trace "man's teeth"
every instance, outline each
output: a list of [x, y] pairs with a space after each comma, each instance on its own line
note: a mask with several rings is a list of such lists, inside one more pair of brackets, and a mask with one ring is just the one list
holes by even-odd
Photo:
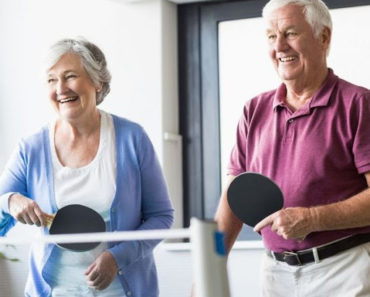
[[287, 62], [295, 60], [295, 57], [282, 57], [278, 59], [282, 62]]
[[78, 98], [76, 97], [69, 97], [71, 98], [62, 99], [58, 102], [63, 103], [64, 103], [76, 100]]

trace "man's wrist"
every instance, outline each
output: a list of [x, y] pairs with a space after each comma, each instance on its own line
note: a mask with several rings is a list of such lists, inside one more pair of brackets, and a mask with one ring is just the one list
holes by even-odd
[[312, 227], [312, 232], [322, 231], [324, 229], [322, 220], [321, 219], [319, 207], [312, 207], [308, 208], [310, 214]]

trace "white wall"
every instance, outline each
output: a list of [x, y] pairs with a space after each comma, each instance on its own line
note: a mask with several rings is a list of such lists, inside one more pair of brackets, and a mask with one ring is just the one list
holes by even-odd
[[44, 90], [42, 61], [44, 52], [56, 40], [65, 37], [82, 35], [98, 44], [104, 50], [112, 75], [111, 93], [101, 107], [107, 110], [141, 123], [148, 132], [160, 156], [162, 156], [162, 64], [162, 38], [161, 1], [157, 0], [129, 4], [125, 2], [106, 0], [59, 0], [55, 1], [41, 0], [7, 0], [0, 3], [0, 35], [3, 43], [0, 49], [0, 101], [1, 119], [0, 132], [4, 143], [0, 161], [1, 168], [12, 147], [22, 135], [29, 134], [46, 122], [53, 116]]
[[[0, 158], [0, 172], [4, 167], [7, 159], [21, 137], [31, 134], [54, 117], [45, 92], [43, 77], [43, 56], [48, 47], [58, 39], [68, 37], [83, 36], [99, 45], [105, 53], [112, 76], [111, 92], [102, 104], [101, 108], [140, 123], [147, 131], [155, 147], [165, 172], [173, 203], [179, 214], [176, 218], [176, 226], [180, 227], [182, 223], [181, 170], [180, 145], [175, 141], [165, 141], [163, 136], [166, 131], [175, 139], [178, 132], [177, 55], [177, 17], [175, 4], [162, 0], [133, 1], [115, 0], [1, 0], [0, 5], [0, 130], [1, 141]], [[2, 282], [8, 291], [0, 290], [0, 297], [22, 296], [23, 285], [27, 271], [27, 247], [19, 246], [15, 249], [7, 249], [8, 254], [21, 258], [21, 262], [17, 263], [0, 262], [0, 288]], [[33, 229], [27, 226], [18, 225], [9, 236], [26, 236], [32, 233]], [[162, 265], [164, 273], [163, 278], [166, 278], [167, 269]], [[158, 258], [159, 263], [167, 263]], [[4, 270], [9, 271], [4, 278]], [[174, 296], [169, 291], [167, 296]]]

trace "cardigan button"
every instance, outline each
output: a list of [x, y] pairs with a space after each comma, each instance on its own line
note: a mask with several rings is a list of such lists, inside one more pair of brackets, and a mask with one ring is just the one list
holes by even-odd
[[119, 270], [118, 273], [120, 275], [124, 274], [123, 273], [122, 270]]
[[127, 296], [131, 296], [132, 295], [131, 291], [127, 291], [126, 294]]

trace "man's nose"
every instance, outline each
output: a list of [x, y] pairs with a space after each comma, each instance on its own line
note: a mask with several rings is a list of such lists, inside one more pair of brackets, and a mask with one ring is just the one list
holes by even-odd
[[280, 34], [276, 38], [274, 45], [274, 48], [276, 52], [282, 52], [286, 50], [289, 46], [286, 39], [284, 35]]

